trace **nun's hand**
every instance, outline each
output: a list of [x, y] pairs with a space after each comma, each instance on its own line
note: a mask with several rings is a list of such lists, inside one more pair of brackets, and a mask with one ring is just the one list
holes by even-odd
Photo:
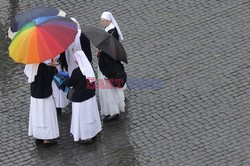
[[99, 58], [101, 53], [101, 51], [97, 51], [96, 54], [97, 58]]
[[56, 61], [52, 61], [51, 64], [51, 66], [55, 67], [58, 63]]

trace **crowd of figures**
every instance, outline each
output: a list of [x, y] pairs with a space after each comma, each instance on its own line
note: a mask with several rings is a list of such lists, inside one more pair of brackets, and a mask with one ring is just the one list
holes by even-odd
[[[88, 38], [81, 31], [80, 25], [75, 18], [71, 18], [78, 26], [78, 31], [74, 41], [65, 51], [53, 59], [45, 61], [39, 64], [29, 64], [25, 66], [24, 72], [28, 78], [30, 85], [31, 98], [30, 99], [30, 109], [29, 118], [28, 135], [34, 137], [37, 146], [42, 147], [50, 147], [57, 144], [56, 138], [60, 137], [57, 116], [61, 114], [63, 109], [72, 101], [72, 114], [70, 132], [73, 135], [74, 141], [78, 141], [81, 144], [91, 143], [95, 140], [96, 136], [102, 129], [101, 120], [97, 103], [95, 84], [96, 83], [95, 74], [92, 64], [92, 56], [90, 42]], [[125, 112], [125, 101], [123, 89], [125, 87], [118, 87], [114, 86], [111, 88], [98, 88], [100, 105], [101, 107], [100, 111], [101, 115], [104, 115], [103, 121], [105, 122], [118, 119], [120, 112]], [[122, 63], [113, 59], [103, 51], [99, 50], [97, 53], [98, 59], [98, 66], [97, 71], [98, 75], [98, 79], [112, 86], [112, 83], [108, 81], [117, 65], [121, 66], [124, 70]], [[101, 24], [105, 27], [105, 31], [113, 35], [118, 40], [123, 40], [123, 37], [119, 27], [116, 21], [110, 12], [104, 12], [101, 16]], [[60, 90], [53, 80], [55, 74], [61, 71], [66, 72], [71, 76], [64, 82], [65, 86], [73, 88], [75, 91], [70, 102], [67, 98], [67, 93]], [[90, 86], [93, 88], [88, 88]]]

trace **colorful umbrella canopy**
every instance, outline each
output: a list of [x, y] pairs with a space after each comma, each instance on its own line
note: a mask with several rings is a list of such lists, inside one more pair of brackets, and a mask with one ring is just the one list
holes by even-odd
[[23, 27], [14, 37], [9, 47], [9, 54], [12, 59], [19, 63], [29, 64], [32, 63], [39, 63], [49, 59], [51, 59], [66, 50], [69, 45], [74, 41], [77, 31], [77, 27], [76, 23], [71, 20], [71, 19], [59, 16], [50, 16], [48, 17], [40, 17], [25, 25]]
[[8, 36], [11, 40], [14, 37], [15, 33], [21, 29], [24, 25], [39, 17], [46, 16], [65, 16], [66, 14], [64, 11], [60, 10], [50, 7], [35, 7], [37, 8], [33, 8], [22, 13], [17, 15], [12, 21], [8, 31]]

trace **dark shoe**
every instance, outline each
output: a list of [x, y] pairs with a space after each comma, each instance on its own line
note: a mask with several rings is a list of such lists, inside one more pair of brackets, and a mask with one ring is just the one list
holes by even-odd
[[48, 148], [53, 146], [57, 144], [57, 141], [55, 140], [50, 140], [48, 141], [50, 142], [46, 143], [43, 142], [40, 147], [44, 148]]
[[93, 142], [94, 141], [90, 138], [91, 139], [82, 140], [78, 141], [78, 144], [83, 145], [92, 144]]
[[38, 146], [42, 144], [43, 144], [44, 140], [40, 139], [35, 139], [36, 146]]
[[110, 119], [110, 115], [106, 116], [105, 116], [103, 120], [103, 122], [106, 122]]
[[58, 115], [62, 115], [62, 109], [60, 108], [56, 108], [57, 114]]
[[97, 140], [97, 136], [95, 136], [91, 138], [93, 141]]
[[120, 115], [116, 114], [112, 116], [105, 116], [105, 119], [104, 117], [103, 122], [107, 122], [115, 120], [117, 120], [119, 116]]

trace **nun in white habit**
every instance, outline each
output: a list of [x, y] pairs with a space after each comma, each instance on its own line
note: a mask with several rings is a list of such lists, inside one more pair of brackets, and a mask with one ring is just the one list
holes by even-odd
[[69, 75], [71, 75], [74, 69], [78, 67], [73, 57], [76, 52], [80, 50], [82, 50], [80, 42], [80, 38], [81, 32], [80, 25], [76, 19], [75, 18], [71, 18], [75, 23], [76, 21], [77, 27], [77, 29], [78, 31], [76, 35], [75, 39], [71, 45], [66, 49], [65, 53], [66, 59], [68, 66], [68, 71]]
[[[56, 107], [57, 112], [57, 116], [58, 115], [62, 114], [62, 108], [64, 108], [69, 104], [69, 100], [67, 98], [67, 93], [63, 92], [62, 90], [58, 88], [54, 80], [52, 83], [53, 95]], [[63, 54], [64, 55], [59, 55], [54, 58], [53, 57], [53, 61], [58, 62], [56, 65], [57, 70], [60, 71], [67, 72], [68, 68], [66, 64], [68, 64], [67, 63], [65, 59], [65, 55]], [[61, 62], [64, 61], [66, 62]]]
[[[52, 95], [52, 89], [51, 84], [53, 80], [53, 76], [57, 71], [55, 67], [49, 66], [45, 63], [35, 64], [29, 64], [25, 66], [24, 72], [28, 78], [28, 82], [30, 83], [30, 90], [31, 94], [30, 103], [29, 126], [28, 131], [28, 135], [36, 138], [36, 145], [38, 146], [49, 147], [55, 145], [56, 143], [54, 139], [59, 137], [59, 130], [57, 117], [55, 104]], [[52, 62], [51, 65], [55, 65]]]
[[[111, 88], [101, 88], [100, 86], [99, 91], [101, 110], [101, 114], [105, 116], [106, 117], [102, 120], [105, 122], [105, 121], [109, 121], [117, 119], [120, 112], [125, 112], [125, 99], [124, 95], [123, 88], [119, 88], [115, 87]], [[112, 72], [111, 68], [114, 68], [114, 63], [122, 63], [120, 62], [116, 62], [106, 54], [105, 53], [101, 51], [100, 54], [99, 58], [98, 75], [99, 76], [98, 80], [105, 82], [109, 81], [107, 79], [111, 72]], [[118, 40], [123, 40], [123, 36], [117, 23], [113, 16], [110, 12], [104, 12], [101, 16], [101, 24], [105, 27], [105, 31], [111, 34]]]
[[97, 103], [95, 92], [95, 84], [96, 78], [92, 67], [86, 56], [83, 51], [77, 51], [74, 55], [74, 59], [79, 67], [75, 68], [72, 73], [70, 79], [65, 82], [68, 87], [74, 87], [75, 91], [72, 97], [72, 116], [70, 132], [71, 132], [74, 138], [74, 141], [78, 141], [81, 143], [92, 142], [96, 135], [100, 132], [102, 128], [101, 126], [101, 122], [99, 113]]

